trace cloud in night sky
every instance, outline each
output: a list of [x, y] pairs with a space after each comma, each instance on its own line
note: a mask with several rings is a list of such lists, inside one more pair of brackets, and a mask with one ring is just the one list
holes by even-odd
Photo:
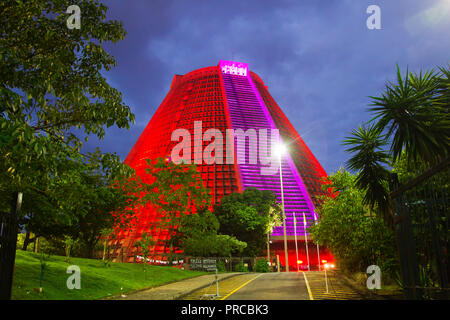
[[[231, 1], [207, 0], [181, 1], [105, 0], [105, 4], [109, 7], [108, 18], [121, 20], [129, 35], [122, 41], [104, 46], [118, 61], [118, 66], [104, 75], [110, 83], [123, 93], [125, 101], [136, 115], [136, 123], [129, 131], [110, 128], [102, 141], [91, 138], [87, 144], [87, 150], [99, 146], [103, 152], [117, 152], [124, 160], [168, 91], [174, 75], [187, 73], [198, 68], [217, 65], [221, 59], [245, 62], [262, 78], [274, 98], [327, 172], [335, 172], [348, 159], [341, 142], [353, 129], [370, 118], [366, 110], [370, 100], [367, 96], [380, 95], [387, 81], [394, 79], [396, 64], [403, 70], [417, 71], [444, 65], [450, 62], [450, 0], [414, 0], [380, 1], [353, 0]], [[366, 8], [373, 3], [381, 7], [381, 30], [369, 30], [366, 26]]]

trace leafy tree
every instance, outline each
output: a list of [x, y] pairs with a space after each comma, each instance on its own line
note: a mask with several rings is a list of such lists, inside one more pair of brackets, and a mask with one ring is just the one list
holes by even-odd
[[[139, 186], [135, 180], [113, 173], [120, 165], [115, 158], [111, 163], [98, 151], [91, 153], [88, 161], [77, 162], [71, 161], [66, 162], [66, 168], [60, 170], [59, 175], [53, 180], [54, 186], [51, 190], [51, 195], [44, 204], [36, 208], [31, 208], [24, 220], [24, 225], [27, 231], [32, 232], [37, 236], [42, 236], [55, 239], [68, 237], [84, 245], [85, 251], [84, 256], [92, 258], [94, 248], [102, 236], [105, 229], [113, 229], [117, 227], [128, 228], [134, 220], [134, 213], [131, 209], [139, 203], [136, 194]], [[53, 199], [64, 196], [64, 203], [58, 205], [58, 201]], [[48, 210], [44, 215], [43, 210]]]
[[137, 249], [141, 251], [143, 258], [144, 272], [146, 271], [147, 259], [151, 254], [151, 250], [153, 246], [154, 246], [156, 242], [151, 235], [145, 232], [142, 235], [141, 240], [135, 242], [135, 246]]
[[65, 250], [66, 258], [66, 262], [70, 263], [70, 257], [71, 249], [74, 243], [74, 240], [69, 236], [65, 236], [64, 238]]
[[147, 174], [143, 179], [144, 182], [142, 191], [146, 193], [142, 198], [143, 202], [149, 202], [159, 214], [158, 228], [167, 232], [167, 239], [164, 244], [164, 254], [167, 250], [169, 264], [172, 264], [173, 256], [177, 247], [178, 231], [177, 227], [179, 226], [184, 215], [194, 213], [197, 209], [210, 207], [211, 198], [208, 191], [205, 187], [195, 165], [175, 164], [161, 157], [155, 160], [146, 160], [149, 166], [146, 170]]
[[220, 224], [219, 233], [236, 237], [239, 240], [247, 243], [247, 247], [243, 252], [244, 255], [255, 256], [261, 255], [264, 249], [266, 242], [266, 236], [273, 225], [275, 221], [281, 221], [280, 217], [281, 211], [275, 195], [269, 191], [261, 191], [255, 188], [248, 188], [242, 193], [234, 193], [222, 198], [220, 204], [216, 204], [214, 208], [214, 213], [218, 219]]
[[376, 121], [376, 126], [381, 130], [386, 130], [386, 138], [391, 139], [390, 151], [394, 162], [398, 160], [403, 150], [406, 150], [406, 157], [410, 160], [420, 159], [428, 164], [435, 164], [445, 159], [450, 154], [450, 116], [448, 112], [450, 100], [450, 69], [441, 68], [438, 74], [434, 69], [424, 73], [414, 74], [407, 71], [403, 79], [399, 68], [397, 65], [397, 83], [388, 82], [384, 93], [379, 97], [371, 97], [373, 101], [369, 110], [375, 114], [371, 121]]
[[389, 192], [387, 183], [389, 175], [389, 171], [386, 167], [389, 163], [389, 154], [382, 148], [387, 144], [386, 140], [382, 137], [381, 129], [373, 125], [361, 126], [352, 132], [352, 136], [346, 138], [342, 144], [352, 146], [346, 151], [356, 153], [352, 158], [347, 161], [348, 168], [358, 173], [356, 180], [356, 186], [361, 190], [366, 190], [363, 199], [363, 203], [370, 206], [373, 209], [378, 208], [377, 212], [381, 213], [386, 222], [392, 225], [390, 210]]
[[341, 269], [348, 272], [365, 271], [368, 266], [374, 264], [380, 266], [383, 272], [393, 275], [397, 267], [395, 245], [393, 232], [384, 224], [383, 220], [375, 215], [369, 206], [363, 204], [364, 194], [357, 186], [357, 178], [343, 169], [328, 177], [334, 192], [338, 192], [335, 198], [326, 198], [322, 206], [318, 211], [320, 218], [319, 224], [311, 226], [308, 230], [316, 242], [327, 247], [336, 258]]
[[[135, 212], [132, 210], [139, 202], [137, 195], [137, 186], [134, 180], [129, 180], [124, 177], [119, 180], [109, 173], [104, 171], [97, 161], [89, 162], [88, 170], [80, 172], [80, 184], [77, 186], [76, 195], [79, 200], [73, 203], [70, 214], [73, 218], [70, 222], [69, 231], [73, 236], [77, 238], [86, 246], [86, 257], [92, 257], [94, 248], [102, 236], [102, 231], [115, 228], [126, 229], [130, 227], [135, 220]], [[73, 185], [70, 190], [73, 194]]]
[[[126, 35], [121, 23], [117, 21], [105, 21], [106, 6], [95, 0], [79, 0], [75, 3], [82, 9], [82, 29], [68, 29], [66, 25], [67, 14], [66, 9], [75, 2], [67, 0], [33, 0], [25, 1], [5, 0], [0, 3], [0, 22], [2, 29], [0, 41], [0, 128], [2, 133], [0, 139], [0, 152], [2, 156], [0, 182], [2, 213], [9, 222], [2, 238], [0, 254], [0, 293], [2, 298], [9, 299], [17, 236], [16, 227], [20, 215], [21, 199], [33, 196], [51, 197], [52, 183], [67, 159], [77, 159], [80, 155], [83, 136], [86, 140], [90, 133], [102, 139], [106, 128], [115, 125], [120, 128], [127, 128], [135, 120], [130, 108], [123, 103], [121, 93], [108, 84], [101, 73], [116, 65], [115, 59], [103, 49], [102, 44], [106, 41], [116, 42]], [[57, 202], [65, 204], [65, 197], [58, 197]], [[123, 165], [122, 170], [129, 170]]]
[[203, 209], [192, 215], [186, 215], [182, 217], [179, 229], [179, 245], [186, 255], [199, 256], [230, 256], [233, 254], [242, 252], [246, 246], [246, 243], [242, 242], [231, 236], [225, 235], [218, 235], [219, 223], [217, 218], [209, 210]]
[[103, 261], [108, 260], [110, 256], [109, 251], [108, 241], [111, 239], [116, 239], [117, 237], [115, 233], [113, 232], [115, 231], [114, 228], [109, 227], [105, 227], [101, 232], [101, 235], [104, 239], [103, 250], [103, 255], [102, 259]]
[[[407, 71], [404, 78], [397, 66], [397, 83], [389, 82], [380, 97], [371, 97], [372, 101], [370, 110], [374, 116], [368, 125], [353, 131], [351, 136], [344, 139], [344, 145], [351, 146], [346, 150], [354, 154], [347, 163], [348, 167], [352, 170], [358, 171], [357, 184], [360, 189], [365, 191], [364, 203], [368, 204], [380, 211], [386, 220], [390, 220], [388, 212], [391, 205], [389, 201], [388, 190], [389, 173], [387, 166], [398, 161], [402, 153], [410, 164], [419, 161], [429, 167], [444, 160], [450, 155], [450, 116], [448, 111], [450, 102], [450, 68], [439, 67], [439, 72], [432, 70], [424, 73], [414, 74]], [[384, 149], [389, 146], [389, 150]]]

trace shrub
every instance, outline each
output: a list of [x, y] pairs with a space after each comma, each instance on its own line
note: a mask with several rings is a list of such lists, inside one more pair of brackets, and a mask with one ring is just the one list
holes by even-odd
[[218, 272], [226, 272], [226, 269], [225, 262], [221, 260], [220, 259], [217, 263], [216, 268], [217, 266]]
[[248, 272], [248, 269], [244, 264], [242, 260], [234, 267], [236, 268], [234, 268], [236, 272]]
[[256, 272], [261, 272], [263, 273], [268, 272], [270, 271], [267, 260], [263, 258], [256, 260], [255, 269]]

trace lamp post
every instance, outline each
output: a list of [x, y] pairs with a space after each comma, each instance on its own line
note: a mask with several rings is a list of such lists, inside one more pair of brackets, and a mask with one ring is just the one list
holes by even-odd
[[[319, 271], [321, 270], [320, 261], [321, 261], [320, 259], [320, 255], [319, 246], [318, 242], [316, 243], [317, 249], [318, 263], [318, 267]], [[315, 220], [315, 225], [317, 225], [318, 221], [317, 222], [316, 216], [314, 216]]]
[[303, 212], [304, 227], [305, 243], [307, 257], [308, 271], [310, 271], [309, 252], [308, 251], [308, 243], [306, 229], [307, 224], [306, 223], [305, 213]]
[[286, 219], [284, 201], [283, 181], [282, 176], [282, 155], [287, 152], [286, 151], [286, 147], [281, 143], [279, 143], [276, 147], [279, 158], [280, 170], [280, 180], [281, 194], [282, 206], [283, 222], [284, 240], [285, 254], [286, 272], [289, 272], [288, 251], [287, 248], [287, 244], [286, 223]]
[[327, 274], [327, 270], [329, 267], [329, 266], [326, 260], [322, 260], [323, 264], [324, 262], [325, 276], [326, 291], [327, 295], [329, 293], [328, 288]]
[[297, 242], [296, 227], [296, 217], [294, 212], [294, 234], [295, 240], [296, 254], [297, 268], [298, 273], [299, 271], [299, 267], [298, 250]]

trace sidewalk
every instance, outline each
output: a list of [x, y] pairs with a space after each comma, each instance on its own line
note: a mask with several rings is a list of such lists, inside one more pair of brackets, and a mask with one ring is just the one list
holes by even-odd
[[327, 272], [327, 282], [325, 282], [325, 275], [324, 271], [306, 271], [304, 274], [307, 280], [310, 292], [310, 297], [314, 300], [359, 300], [374, 299], [370, 297], [367, 292], [351, 285], [339, 274], [333, 271]]
[[[127, 294], [104, 298], [108, 300], [175, 300], [180, 299], [190, 294], [195, 291], [209, 286], [215, 284], [215, 273], [212, 274], [204, 275], [171, 283], [153, 288], [137, 291]], [[218, 275], [219, 282], [223, 280], [242, 274], [243, 273], [224, 273]]]

